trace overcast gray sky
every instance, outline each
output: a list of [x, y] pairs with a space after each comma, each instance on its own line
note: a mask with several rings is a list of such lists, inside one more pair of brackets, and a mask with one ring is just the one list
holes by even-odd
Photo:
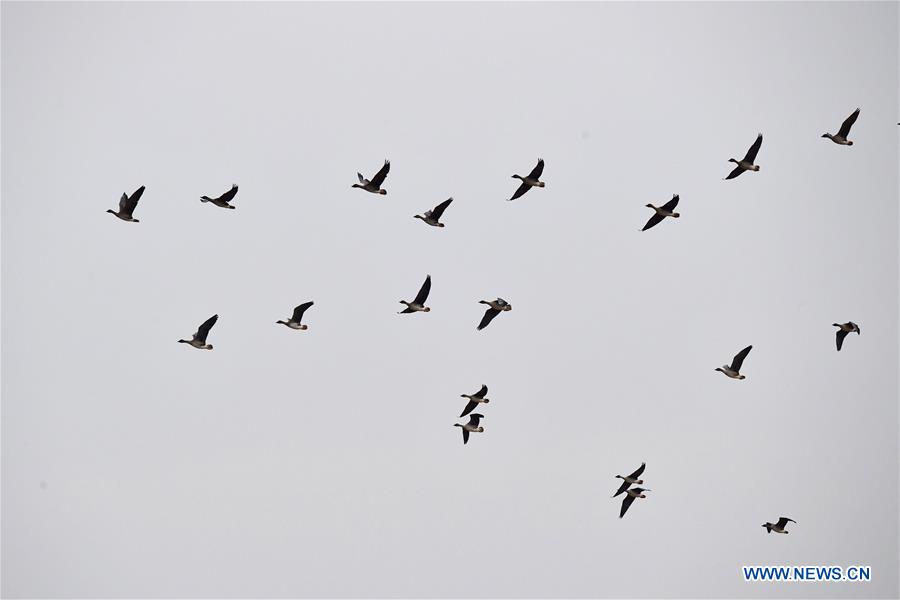
[[[366, 3], [2, 3], [2, 594], [7, 597], [559, 597], [894, 597], [898, 596], [898, 3]], [[869, 584], [750, 584], [742, 580], [741, 565], [872, 565]], [[463, 447], [456, 416], [482, 382], [491, 387], [482, 432]], [[647, 494], [620, 521], [615, 475], [629, 473], [644, 460]], [[383, 197], [350, 188], [358, 170], [371, 177], [387, 157], [393, 163]], [[206, 353], [175, 343], [213, 313], [220, 314]], [[759, 132], [765, 135], [756, 172], [722, 181]], [[103, 212], [142, 184], [148, 186], [131, 225]], [[433, 279], [429, 314], [396, 315], [428, 273]], [[505, 202], [539, 156], [545, 158], [544, 188]], [[641, 233], [643, 223], [676, 192], [682, 217]], [[483, 331], [475, 331], [487, 299], [500, 295], [514, 306]], [[848, 149], [825, 140], [858, 105], [862, 110]], [[713, 371], [749, 343], [754, 345], [738, 382]], [[274, 324], [304, 300], [315, 300], [302, 333]], [[455, 198], [438, 230], [411, 218], [450, 196]], [[241, 185], [232, 212], [199, 202], [234, 183]], [[862, 327], [837, 353], [831, 323], [849, 320]], [[767, 535], [760, 525], [784, 515], [797, 520], [789, 535]]]

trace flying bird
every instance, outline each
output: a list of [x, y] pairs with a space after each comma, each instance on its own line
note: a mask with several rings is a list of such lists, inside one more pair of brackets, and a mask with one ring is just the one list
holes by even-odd
[[837, 134], [824, 133], [821, 137], [830, 139], [835, 143], [841, 145], [852, 146], [854, 142], [846, 138], [848, 137], [851, 128], [856, 121], [861, 110], [858, 107], [853, 113], [844, 120]]
[[479, 331], [485, 328], [496, 316], [502, 312], [512, 310], [512, 306], [500, 297], [495, 300], [491, 301], [482, 300], [478, 302], [481, 304], [485, 304], [489, 307], [486, 311], [480, 323], [477, 328]]
[[414, 218], [420, 219], [427, 224], [436, 227], [444, 227], [444, 224], [439, 221], [443, 213], [453, 200], [452, 196], [439, 204], [431, 210], [427, 211], [422, 215], [414, 215]]
[[350, 187], [363, 189], [372, 193], [386, 195], [387, 191], [381, 187], [390, 169], [390, 162], [386, 159], [382, 167], [371, 180], [368, 180], [363, 177], [361, 173], [358, 174], [359, 183], [354, 184]]
[[121, 197], [119, 203], [119, 210], [115, 211], [109, 208], [106, 212], [113, 214], [123, 221], [138, 223], [139, 220], [133, 218], [133, 213], [136, 208], [137, 204], [145, 189], [145, 186], [141, 186], [129, 197], [125, 192]]
[[536, 165], [529, 175], [523, 177], [517, 174], [512, 175], [512, 178], [516, 178], [522, 181], [522, 183], [509, 200], [512, 201], [522, 196], [533, 187], [545, 187], [545, 183], [539, 180], [544, 168], [544, 163], [543, 159], [539, 159]]
[[796, 523], [796, 521], [786, 517], [781, 516], [777, 523], [773, 524], [768, 522], [761, 526], [767, 528], [767, 533], [771, 533], [773, 530], [777, 533], [787, 534], [789, 533], [785, 528], [788, 522]]
[[276, 324], [282, 324], [294, 330], [307, 330], [308, 326], [301, 323], [302, 318], [307, 309], [314, 305], [314, 301], [309, 301], [295, 307], [292, 316], [286, 321], [280, 320], [276, 321]]
[[644, 492], [652, 490], [637, 487], [626, 490], [626, 495], [623, 499], [620, 512], [620, 518], [622, 518], [636, 498], [646, 498]]
[[639, 479], [645, 468], [646, 464], [642, 462], [641, 466], [631, 474], [627, 476], [616, 475], [615, 477], [618, 478], [623, 479], [623, 482], [617, 491], [612, 497], [615, 497], [627, 490], [630, 485], [640, 485], [644, 483], [642, 479]]
[[201, 196], [201, 202], [209, 202], [221, 208], [234, 209], [235, 207], [230, 204], [238, 191], [238, 185], [233, 184], [230, 190], [227, 191], [217, 198], [210, 198], [207, 196]]
[[212, 345], [205, 342], [211, 329], [218, 319], [218, 314], [214, 315], [199, 326], [198, 331], [193, 334], [192, 340], [181, 339], [177, 341], [180, 343], [186, 343], [198, 349], [210, 350], [214, 349]]
[[836, 334], [836, 343], [837, 351], [841, 350], [844, 339], [850, 333], [854, 332], [860, 335], [860, 329], [858, 325], [851, 321], [843, 324], [833, 323], [833, 325], [839, 328]]
[[460, 396], [469, 399], [469, 401], [460, 416], [460, 418], [467, 415], [481, 403], [489, 403], [489, 400], [485, 396], [488, 390], [487, 385], [483, 385], [479, 391], [471, 395], [463, 394]]
[[736, 355], [734, 357], [731, 365], [724, 365], [716, 369], [715, 370], [723, 373], [730, 378], [742, 380], [746, 377], [739, 372], [743, 362], [752, 348], [752, 344], [742, 350]]
[[654, 209], [655, 213], [646, 223], [641, 231], [645, 231], [660, 223], [665, 217], [679, 218], [681, 213], [673, 212], [679, 201], [679, 195], [675, 194], [672, 199], [660, 207], [657, 207], [652, 204], [648, 204], [645, 206]]
[[462, 432], [464, 444], [468, 442], [470, 432], [483, 432], [484, 428], [479, 425], [480, 419], [484, 418], [483, 415], [476, 413], [469, 414], [469, 422], [465, 424], [454, 424], [454, 426], [462, 428]]
[[763, 137], [760, 133], [755, 141], [749, 149], [743, 159], [739, 161], [731, 157], [728, 162], [733, 162], [737, 164], [733, 171], [725, 178], [727, 180], [732, 179], [740, 175], [746, 171], [759, 171], [760, 167], [754, 164], [756, 157], [761, 145]]
[[430, 292], [431, 286], [431, 278], [428, 274], [415, 299], [411, 303], [404, 300], [400, 300], [400, 303], [404, 304], [407, 308], [397, 314], [405, 314], [417, 312], [429, 312], [431, 309], [424, 304]]

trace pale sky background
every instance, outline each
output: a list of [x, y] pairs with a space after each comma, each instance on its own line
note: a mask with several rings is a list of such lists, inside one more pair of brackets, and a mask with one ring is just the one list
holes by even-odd
[[[438, 4], [2, 3], [2, 594], [6, 597], [898, 597], [898, 3]], [[741, 565], [872, 565], [871, 583], [744, 583]], [[466, 400], [483, 382], [491, 387], [482, 432], [463, 446], [456, 422]], [[648, 493], [620, 521], [615, 477], [643, 462]], [[351, 188], [358, 170], [370, 177], [387, 157], [393, 162], [384, 197]], [[649, 209], [679, 192], [681, 217], [641, 234]], [[539, 156], [546, 159], [545, 188], [505, 202]], [[103, 212], [142, 184], [148, 186], [131, 225]], [[429, 273], [434, 277], [429, 314], [396, 315]], [[722, 181], [759, 132], [761, 171]], [[221, 315], [205, 353], [177, 343], [213, 313]], [[485, 308], [476, 301], [498, 296], [514, 305], [482, 332], [474, 330]], [[305, 300], [314, 300], [305, 333], [274, 324]], [[713, 371], [749, 343], [754, 345], [738, 382]], [[862, 110], [847, 149], [825, 140], [858, 105]], [[438, 230], [411, 218], [450, 196], [455, 198]], [[837, 353], [831, 323], [849, 320], [862, 327]], [[200, 203], [240, 184], [233, 212]], [[767, 535], [760, 525], [784, 515], [797, 520], [789, 535]]]

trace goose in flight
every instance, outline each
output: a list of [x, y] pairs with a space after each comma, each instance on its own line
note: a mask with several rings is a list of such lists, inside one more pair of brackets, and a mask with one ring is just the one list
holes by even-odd
[[400, 303], [404, 304], [407, 308], [397, 314], [405, 314], [417, 312], [429, 312], [431, 309], [424, 304], [430, 292], [431, 286], [431, 278], [428, 274], [415, 299], [411, 303], [404, 300], [400, 300]]
[[485, 304], [489, 307], [486, 311], [480, 323], [477, 328], [479, 331], [483, 329], [499, 314], [504, 311], [513, 310], [510, 304], [501, 298], [497, 298], [496, 300], [490, 301], [482, 300], [478, 302], [481, 304]]
[[841, 350], [844, 339], [850, 333], [854, 332], [860, 335], [860, 329], [858, 325], [851, 321], [843, 324], [833, 323], [833, 325], [839, 328], [836, 334], [836, 341], [837, 351]]
[[734, 357], [731, 365], [724, 365], [716, 369], [715, 370], [723, 373], [730, 378], [742, 380], [746, 377], [739, 372], [743, 362], [752, 348], [752, 344], [742, 350], [736, 355]]
[[743, 159], [739, 161], [733, 158], [729, 158], [729, 162], [734, 162], [738, 166], [724, 179], [729, 180], [735, 178], [746, 171], [759, 171], [760, 167], [754, 164], [757, 154], [761, 146], [763, 137], [760, 132], [756, 140], [749, 149]]
[[544, 168], [544, 163], [543, 159], [539, 159], [535, 167], [527, 176], [523, 177], [517, 174], [512, 175], [512, 178], [516, 178], [522, 181], [522, 183], [509, 200], [515, 200], [523, 195], [533, 187], [545, 187], [545, 183], [539, 180]]
[[186, 343], [198, 349], [213, 350], [213, 345], [205, 343], [210, 330], [217, 321], [218, 315], [214, 315], [199, 326], [198, 330], [193, 336], [191, 340], [181, 339], [177, 341], [180, 343]]
[[623, 499], [620, 512], [620, 518], [622, 518], [636, 498], [646, 498], [644, 492], [652, 490], [637, 487], [626, 490], [626, 495]]
[[381, 187], [390, 169], [390, 162], [386, 159], [382, 167], [371, 180], [368, 180], [363, 177], [361, 173], [358, 174], [359, 183], [354, 184], [350, 187], [363, 189], [372, 193], [386, 195], [387, 191]]
[[645, 231], [660, 223], [665, 217], [679, 218], [681, 213], [673, 212], [679, 201], [679, 195], [675, 194], [672, 199], [660, 207], [657, 207], [652, 204], [647, 204], [646, 207], [654, 209], [655, 213], [646, 223], [641, 231]]
[[106, 212], [113, 214], [123, 221], [133, 222], [137, 223], [139, 220], [133, 218], [133, 213], [136, 208], [137, 204], [145, 189], [145, 186], [140, 186], [130, 197], [124, 193], [120, 199], [119, 204], [119, 210], [115, 211], [109, 208]]
[[306, 310], [313, 306], [314, 302], [313, 301], [309, 301], [295, 307], [291, 316], [288, 321], [278, 320], [275, 324], [282, 324], [294, 330], [307, 330], [308, 326], [304, 324], [301, 324], [302, 317]]
[[238, 185], [233, 184], [230, 190], [227, 191], [217, 198], [210, 198], [207, 196], [201, 196], [201, 202], [209, 202], [221, 208], [234, 209], [235, 207], [229, 204], [234, 198], [238, 190]]
[[464, 444], [468, 442], [470, 432], [483, 432], [484, 428], [479, 425], [480, 419], [484, 418], [483, 415], [476, 413], [469, 414], [469, 422], [465, 424], [454, 424], [454, 426], [462, 428], [462, 432]]
[[830, 139], [835, 143], [841, 145], [852, 146], [854, 142], [846, 138], [848, 137], [851, 128], [856, 121], [861, 110], [858, 107], [851, 115], [844, 120], [837, 134], [824, 133], [821, 137]]
[[641, 466], [628, 476], [617, 475], [614, 477], [623, 479], [623, 482], [617, 491], [612, 497], [615, 497], [627, 490], [630, 485], [640, 485], [644, 483], [642, 479], [639, 479], [645, 468], [646, 464], [642, 462]]
[[462, 413], [460, 414], [460, 418], [467, 415], [481, 403], [489, 403], [489, 399], [485, 397], [488, 390], [487, 385], [483, 385], [479, 391], [471, 395], [463, 394], [460, 396], [469, 399], [469, 401]]
[[796, 521], [786, 517], [781, 516], [777, 523], [773, 524], [768, 522], [761, 526], [767, 528], [767, 533], [771, 533], [773, 530], [777, 533], [787, 534], [789, 533], [785, 528], [788, 522], [796, 523]]
[[443, 213], [453, 200], [452, 196], [439, 204], [431, 210], [427, 211], [422, 215], [415, 215], [414, 218], [420, 219], [427, 224], [436, 227], [444, 227], [444, 224], [439, 221]]

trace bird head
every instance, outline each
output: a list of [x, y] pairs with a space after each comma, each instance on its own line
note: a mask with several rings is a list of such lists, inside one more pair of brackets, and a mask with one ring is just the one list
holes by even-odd
[[730, 162], [738, 163], [737, 159], [731, 158], [727, 161]]
[[425, 308], [424, 306], [423, 312], [430, 312], [431, 308], [426, 306]]
[[758, 165], [754, 165], [752, 170], [755, 172], [758, 172], [760, 170], [760, 166]]
[[476, 430], [478, 432], [482, 432], [484, 431], [484, 427], [483, 426], [479, 426]]
[[211, 197], [210, 199], [209, 197], [204, 195], [205, 196], [201, 196], [201, 201], [203, 202], [207, 202], [211, 201]]
[[387, 193], [388, 192], [384, 189], [379, 189], [378, 194], [382, 195], [386, 195]]
[[651, 208], [656, 208], [651, 204], [649, 203], [645, 205], [646, 207]]
[[823, 138], [830, 138], [831, 136], [832, 135], [828, 133], [824, 133], [820, 136]]
[[853, 141], [849, 140], [847, 140], [846, 143], [848, 146], [852, 146], [854, 143]]
[[523, 180], [522, 176], [518, 175], [519, 174], [514, 174], [510, 177], [518, 179]]
[[739, 374], [737, 378], [737, 379], [742, 380], [743, 380], [747, 377], [743, 376], [745, 375]]
[[112, 210], [113, 209], [109, 209], [106, 211], [105, 212], [109, 213], [116, 214], [116, 211]]
[[437, 223], [437, 226], [441, 228], [443, 228], [445, 225], [442, 223]]
[[204, 348], [204, 349], [211, 350], [213, 349], [213, 345], [211, 344], [206, 344]]

